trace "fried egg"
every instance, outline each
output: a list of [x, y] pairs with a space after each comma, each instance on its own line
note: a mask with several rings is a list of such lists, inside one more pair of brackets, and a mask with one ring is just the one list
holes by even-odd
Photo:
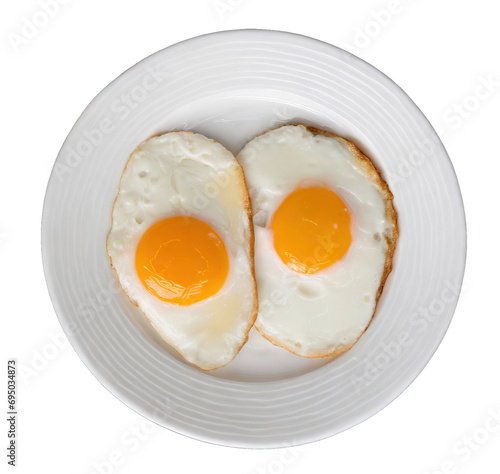
[[133, 152], [124, 169], [112, 211], [112, 226], [107, 238], [107, 251], [122, 288], [132, 303], [139, 308], [162, 338], [189, 362], [205, 370], [221, 367], [233, 359], [246, 341], [257, 314], [257, 298], [253, 264], [253, 232], [250, 203], [243, 172], [233, 155], [220, 144], [201, 135], [187, 132], [171, 132], [145, 141]]
[[252, 204], [255, 236], [255, 265], [259, 299], [259, 314], [255, 325], [259, 332], [272, 343], [300, 356], [313, 358], [337, 355], [351, 348], [367, 328], [374, 314], [387, 277], [391, 271], [393, 255], [398, 234], [397, 219], [391, 192], [369, 159], [350, 142], [333, 134], [299, 125], [287, 125], [260, 135], [247, 144], [237, 157], [244, 170]]

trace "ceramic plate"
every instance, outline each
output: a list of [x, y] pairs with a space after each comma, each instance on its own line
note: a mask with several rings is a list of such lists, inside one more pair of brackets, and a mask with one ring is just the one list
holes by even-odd
[[[70, 132], [56, 160], [46, 194], [42, 227], [42, 252], [48, 288], [60, 322], [78, 354], [99, 381], [120, 400], [145, 417], [171, 430], [205, 441], [237, 447], [279, 447], [305, 443], [328, 437], [363, 421], [395, 399], [420, 373], [443, 338], [457, 303], [464, 270], [466, 246], [464, 210], [455, 173], [443, 145], [421, 111], [397, 85], [372, 66], [339, 48], [307, 37], [275, 31], [245, 30], [216, 33], [191, 39], [154, 53], [119, 76], [90, 103]], [[119, 287], [104, 246], [110, 226], [111, 210], [122, 170], [131, 152], [144, 140], [153, 135], [172, 130], [191, 130], [215, 139], [236, 154], [249, 140], [268, 129], [287, 123], [301, 123], [332, 131], [355, 142], [373, 161], [392, 188], [399, 217], [400, 235], [391, 273], [371, 326], [351, 350], [335, 359], [302, 359], [268, 343], [253, 328], [248, 342], [233, 362], [221, 369], [205, 373], [185, 362], [157, 336], [138, 309], [129, 302]]]

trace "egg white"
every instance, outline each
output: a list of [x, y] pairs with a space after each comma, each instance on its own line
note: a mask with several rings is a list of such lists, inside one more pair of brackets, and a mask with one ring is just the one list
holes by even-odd
[[[371, 163], [342, 138], [315, 132], [301, 126], [284, 126], [259, 136], [247, 144], [237, 157], [244, 170], [253, 208], [255, 229], [255, 267], [260, 309], [255, 327], [270, 341], [298, 355], [305, 357], [325, 357], [345, 352], [357, 341], [372, 319], [383, 284], [387, 276], [397, 234], [392, 196]], [[290, 270], [281, 260], [274, 248], [273, 235], [270, 225], [274, 213], [286, 197], [298, 186], [325, 185], [337, 194], [347, 205], [351, 212], [351, 225], [352, 243], [344, 257], [335, 264], [312, 275], [304, 275]]]
[[[145, 141], [133, 152], [123, 172], [112, 214], [112, 225], [107, 240], [107, 250], [122, 287], [132, 303], [138, 306], [162, 338], [188, 361], [205, 370], [221, 367], [232, 360], [245, 342], [257, 312], [257, 299], [253, 268], [253, 234], [249, 213], [250, 205], [242, 169], [231, 153], [218, 143], [201, 135], [187, 132], [171, 132]], [[217, 294], [191, 305], [176, 305], [160, 300], [148, 292], [138, 277], [135, 267], [135, 253], [140, 238], [151, 225], [161, 220], [179, 215], [194, 217], [207, 223], [217, 232], [224, 242], [229, 257], [229, 271], [223, 287]]]

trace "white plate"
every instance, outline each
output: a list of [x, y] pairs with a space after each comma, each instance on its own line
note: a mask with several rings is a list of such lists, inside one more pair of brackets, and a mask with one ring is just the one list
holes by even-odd
[[[365, 420], [396, 398], [415, 378], [430, 359], [444, 335], [456, 305], [464, 270], [466, 243], [464, 212], [457, 180], [445, 150], [426, 118], [398, 86], [371, 65], [334, 46], [306, 37], [275, 31], [241, 30], [197, 37], [162, 50], [133, 66], [104, 89], [84, 111], [62, 146], [49, 182], [44, 207], [42, 230], [43, 259], [48, 287], [58, 317], [76, 351], [98, 380], [123, 402], [147, 418], [177, 432], [208, 442], [241, 447], [277, 447], [306, 443], [330, 436]], [[138, 144], [152, 135], [175, 129], [196, 131], [218, 140], [236, 154], [253, 136], [283, 123], [303, 123], [326, 129], [353, 140], [375, 163], [391, 186], [399, 216], [400, 234], [392, 272], [372, 324], [353, 349], [335, 359], [304, 360], [270, 344], [252, 330], [250, 340], [233, 362], [224, 368], [206, 373], [188, 365], [156, 335], [137, 308], [130, 303], [118, 286], [106, 253], [105, 242], [120, 175], [129, 156]]]

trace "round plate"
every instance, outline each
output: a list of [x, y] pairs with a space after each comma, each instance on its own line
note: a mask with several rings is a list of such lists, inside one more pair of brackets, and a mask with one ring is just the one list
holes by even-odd
[[[307, 37], [275, 31], [240, 30], [197, 37], [165, 49], [136, 64], [107, 86], [87, 107], [71, 131], [58, 155], [47, 189], [42, 222], [42, 251], [47, 284], [59, 320], [79, 356], [103, 385], [135, 411], [169, 429], [205, 441], [238, 447], [281, 447], [315, 441], [340, 432], [370, 417], [397, 397], [423, 369], [444, 336], [457, 302], [464, 270], [466, 247], [464, 210], [457, 180], [445, 149], [428, 121], [403, 91], [377, 69], [339, 48]], [[240, 354], [227, 367], [204, 373], [184, 361], [157, 336], [138, 309], [131, 304], [120, 289], [106, 253], [105, 242], [110, 225], [111, 210], [121, 173], [131, 152], [149, 136], [173, 130], [193, 130], [215, 139], [236, 154], [253, 136], [285, 123], [300, 123], [328, 130], [351, 140], [371, 158], [391, 187], [399, 217], [400, 235], [391, 273], [372, 324], [354, 347], [341, 357], [314, 360], [300, 358], [268, 343], [254, 329]]]

